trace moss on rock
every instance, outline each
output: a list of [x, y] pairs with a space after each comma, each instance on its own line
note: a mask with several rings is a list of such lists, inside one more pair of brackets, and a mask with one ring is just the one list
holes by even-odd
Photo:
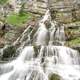
[[60, 76], [56, 74], [52, 74], [49, 78], [49, 80], [60, 80]]

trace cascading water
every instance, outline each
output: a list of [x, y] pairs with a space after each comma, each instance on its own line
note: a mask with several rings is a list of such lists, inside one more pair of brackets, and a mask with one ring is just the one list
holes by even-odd
[[50, 79], [50, 76], [54, 74], [56, 74], [60, 76], [60, 79], [57, 80], [80, 80], [80, 76], [79, 59], [79, 53], [76, 51], [70, 48], [63, 46], [65, 42], [64, 27], [65, 26], [59, 26], [57, 22], [55, 21], [51, 21], [49, 10], [48, 10], [45, 15], [42, 19], [43, 20], [40, 20], [38, 25], [37, 25], [36, 29], [35, 29], [30, 26], [28, 27], [13, 45], [20, 44], [20, 47], [16, 50], [22, 50], [19, 52], [21, 52], [19, 56], [14, 60], [10, 62], [2, 64], [0, 64], [0, 80], [53, 80], [55, 79]]

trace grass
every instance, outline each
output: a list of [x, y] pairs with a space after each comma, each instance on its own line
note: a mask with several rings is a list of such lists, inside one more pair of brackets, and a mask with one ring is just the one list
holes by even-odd
[[6, 21], [7, 23], [12, 25], [15, 26], [21, 26], [25, 23], [32, 17], [31, 13], [26, 13], [20, 14], [12, 13], [14, 14], [9, 14], [11, 15], [7, 16]]

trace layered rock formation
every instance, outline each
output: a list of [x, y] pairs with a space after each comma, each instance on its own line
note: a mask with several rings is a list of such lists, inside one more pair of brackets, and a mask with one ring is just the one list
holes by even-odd
[[[80, 37], [79, 39], [80, 35], [80, 0], [27, 0], [29, 1], [25, 0], [24, 1], [22, 0], [9, 0], [13, 2], [8, 2], [12, 5], [14, 5], [13, 8], [14, 6], [14, 11], [17, 11], [15, 10], [20, 8], [23, 3], [24, 5], [24, 11], [29, 12], [33, 12], [31, 13], [37, 14], [41, 16], [46, 12], [47, 8], [50, 8], [51, 14], [52, 19], [54, 19], [61, 24], [64, 24], [65, 26], [66, 41], [67, 41], [66, 45], [69, 46], [73, 47], [73, 46], [77, 45], [75, 46], [79, 46], [80, 44]], [[12, 35], [11, 33], [10, 35]]]

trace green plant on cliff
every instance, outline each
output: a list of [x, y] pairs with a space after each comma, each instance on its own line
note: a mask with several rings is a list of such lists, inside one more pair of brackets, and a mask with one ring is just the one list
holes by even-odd
[[66, 39], [66, 44], [67, 46], [71, 46], [80, 45], [80, 30], [76, 25], [75, 29], [74, 27], [70, 29], [66, 29], [65, 31]]
[[80, 45], [80, 37], [78, 37], [69, 41], [68, 42], [69, 45], [71, 46]]
[[6, 21], [9, 25], [10, 24], [14, 26], [21, 26], [28, 21], [31, 17], [32, 16], [31, 13], [21, 13], [20, 15], [15, 13], [12, 13], [14, 14], [10, 14], [6, 19]]

